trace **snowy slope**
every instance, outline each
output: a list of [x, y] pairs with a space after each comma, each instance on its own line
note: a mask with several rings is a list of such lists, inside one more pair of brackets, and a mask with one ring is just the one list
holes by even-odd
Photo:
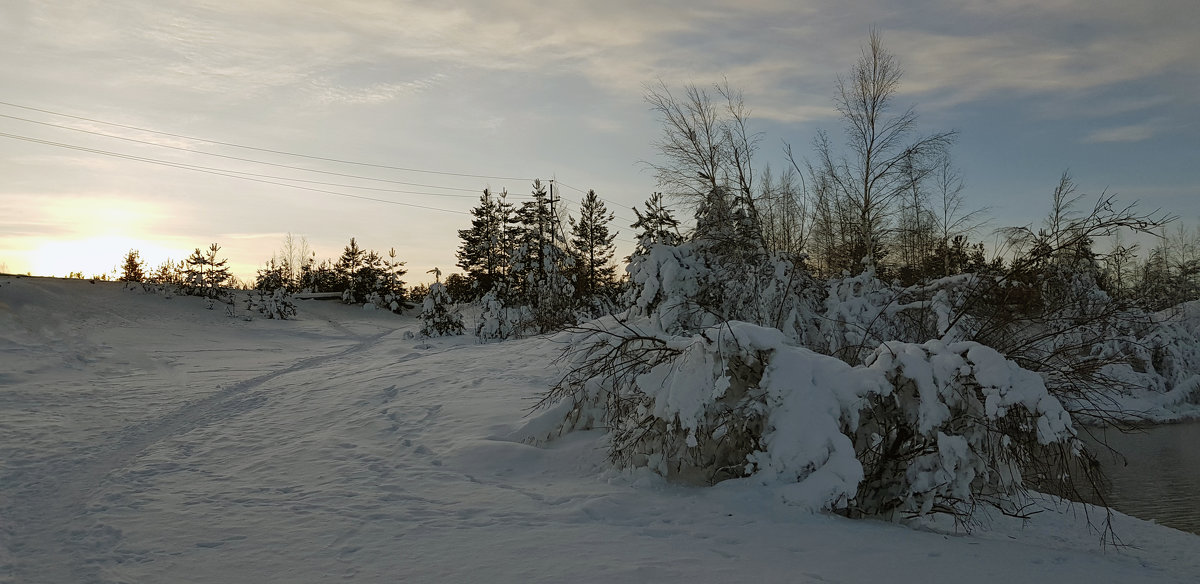
[[168, 298], [122, 290], [118, 284], [0, 276], [0, 582], [751, 582], [1200, 582], [1200, 537], [1118, 515], [1117, 532], [1131, 548], [1105, 550], [1085, 527], [1081, 508], [1039, 514], [1029, 523], [999, 517], [967, 536], [812, 514], [781, 504], [749, 481], [730, 481], [713, 488], [683, 487], [650, 475], [608, 471], [598, 433], [577, 433], [541, 449], [519, 442], [528, 407], [558, 374], [547, 365], [562, 347], [539, 339], [476, 346], [470, 337], [426, 341], [404, 338], [418, 327], [415, 319], [314, 301], [300, 302], [300, 320], [241, 322], [188, 297]]

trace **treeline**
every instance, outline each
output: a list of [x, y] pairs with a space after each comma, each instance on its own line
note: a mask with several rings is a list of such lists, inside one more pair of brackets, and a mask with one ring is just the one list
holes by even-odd
[[125, 256], [118, 280], [175, 287], [185, 294], [217, 298], [230, 289], [247, 289], [291, 294], [298, 292], [339, 292], [346, 303], [368, 303], [400, 313], [405, 307], [407, 302], [405, 284], [401, 278], [407, 273], [393, 248], [385, 256], [375, 251], [362, 249], [353, 236], [337, 261], [325, 260], [319, 262], [305, 239], [288, 234], [281, 249], [260, 268], [252, 285], [242, 285], [232, 276], [227, 266], [227, 259], [218, 259], [219, 244], [213, 243], [205, 250], [197, 249], [184, 261], [167, 260], [155, 269], [147, 271], [137, 250], [130, 250]]
[[470, 228], [458, 231], [461, 243], [457, 253], [458, 265], [465, 272], [447, 277], [447, 292], [458, 301], [480, 301], [485, 307], [485, 321], [492, 317], [495, 329], [484, 337], [505, 337], [517, 332], [545, 332], [578, 322], [579, 318], [599, 316], [616, 309], [621, 292], [613, 262], [615, 232], [609, 231], [613, 215], [594, 191], [588, 191], [581, 202], [578, 216], [568, 216], [564, 223], [556, 200], [539, 179], [532, 184], [531, 199], [517, 206], [508, 202], [506, 191], [495, 195], [485, 188], [477, 206], [471, 210], [472, 220]]

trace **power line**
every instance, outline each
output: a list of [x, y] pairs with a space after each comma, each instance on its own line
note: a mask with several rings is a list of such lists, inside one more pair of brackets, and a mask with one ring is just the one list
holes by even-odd
[[93, 135], [116, 139], [130, 142], [226, 159], [252, 163], [293, 170], [364, 180], [419, 187], [472, 192], [477, 192], [478, 189], [432, 185], [387, 179], [383, 179], [358, 175], [313, 169], [234, 156], [207, 152], [176, 146], [105, 133], [2, 114], [0, 118], [4, 118]]
[[[445, 193], [431, 193], [336, 183], [278, 176], [174, 162], [1, 132], [2, 137], [129, 160], [261, 183], [356, 199], [462, 214], [467, 212], [308, 187], [275, 181], [286, 181], [337, 187], [427, 196], [472, 198], [476, 195], [460, 195]], [[450, 176], [500, 180], [531, 181], [535, 179], [438, 171], [369, 163], [269, 149], [155, 130], [1, 101], [0, 105], [153, 134], [235, 148], [357, 166]], [[314, 169], [198, 150], [107, 133], [4, 114], [0, 114], [2, 118], [151, 146], [219, 158], [306, 172], [384, 183], [476, 193], [477, 189], [424, 184]], [[588, 192], [555, 179], [558, 184], [584, 194]], [[596, 196], [601, 200], [619, 208], [618, 203]], [[627, 221], [632, 219], [614, 214], [616, 218]], [[516, 199], [530, 196], [515, 194]], [[622, 238], [617, 241], [636, 243]], [[570, 201], [578, 206], [582, 202]]]
[[2, 101], [0, 105], [101, 124], [171, 137], [248, 150], [358, 166], [448, 176], [497, 180], [532, 181], [531, 178], [510, 177], [431, 170], [370, 163], [284, 151], [171, 133], [112, 122]]
[[0, 132], [1, 137], [108, 156], [124, 159], [171, 167], [220, 176], [332, 195], [363, 200], [458, 214], [468, 214], [467, 212], [398, 201], [389, 200], [315, 188], [232, 174], [227, 171], [148, 158], [57, 142]]
[[[582, 194], [586, 195], [588, 192], [555, 179], [556, 183], [576, 191]], [[618, 203], [604, 198], [597, 195], [597, 198], [606, 203], [618, 208], [622, 208]], [[619, 215], [614, 212], [614, 217], [615, 217], [624, 221], [635, 222], [635, 220]]]

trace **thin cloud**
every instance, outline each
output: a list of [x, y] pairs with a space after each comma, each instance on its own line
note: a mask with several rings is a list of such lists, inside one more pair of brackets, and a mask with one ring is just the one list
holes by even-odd
[[1149, 123], [1135, 124], [1102, 129], [1091, 132], [1081, 140], [1085, 143], [1104, 143], [1139, 142], [1152, 138], [1156, 132], [1156, 125]]

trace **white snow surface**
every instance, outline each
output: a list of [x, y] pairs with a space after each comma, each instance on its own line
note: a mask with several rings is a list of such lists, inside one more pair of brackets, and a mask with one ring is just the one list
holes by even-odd
[[549, 364], [562, 348], [542, 338], [476, 345], [473, 336], [413, 340], [417, 319], [318, 301], [300, 301], [298, 320], [238, 320], [189, 297], [164, 298], [100, 282], [0, 276], [0, 583], [137, 582], [1046, 582], [1067, 583], [1200, 582], [1200, 537], [1117, 514], [1114, 527], [1128, 548], [1103, 547], [1085, 521], [1086, 506], [1043, 501], [1047, 510], [1027, 521], [995, 516], [965, 534], [940, 521], [915, 527], [845, 519], [787, 505], [777, 492], [748, 479], [707, 487], [675, 485], [648, 471], [612, 471], [605, 461], [601, 432], [575, 432], [540, 448], [521, 443], [530, 405], [562, 374]]

